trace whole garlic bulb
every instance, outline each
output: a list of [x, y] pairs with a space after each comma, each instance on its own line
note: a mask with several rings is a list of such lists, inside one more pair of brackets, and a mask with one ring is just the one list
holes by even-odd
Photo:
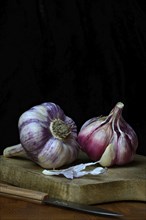
[[27, 157], [44, 168], [57, 168], [67, 164], [69, 164], [76, 160], [78, 155], [79, 150], [79, 146], [76, 140], [77, 136], [77, 127], [74, 121], [70, 117], [66, 116], [61, 108], [54, 103], [48, 102], [33, 107], [27, 111], [22, 114], [19, 119], [18, 124], [20, 139], [20, 144], [10, 147], [6, 148], [3, 153], [5, 157], [20, 156], [25, 156]]
[[138, 146], [138, 138], [135, 132], [131, 126], [124, 120], [122, 116], [122, 112], [124, 105], [122, 102], [118, 102], [112, 110], [108, 116], [103, 116], [97, 117], [90, 119], [84, 123], [79, 132], [77, 140], [80, 145], [81, 150], [85, 152], [91, 160], [95, 161], [99, 160], [99, 162], [102, 166], [106, 166], [106, 167], [114, 165], [123, 165], [133, 160], [136, 150]]

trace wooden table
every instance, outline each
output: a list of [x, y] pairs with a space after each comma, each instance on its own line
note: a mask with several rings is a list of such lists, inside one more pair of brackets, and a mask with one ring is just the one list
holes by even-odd
[[7, 198], [2, 196], [0, 196], [0, 220], [98, 220], [114, 219], [127, 220], [146, 220], [146, 203], [142, 202], [118, 202], [96, 205], [96, 206], [101, 208], [105, 208], [112, 211], [122, 213], [124, 216], [116, 218], [110, 217], [100, 216], [96, 216], [83, 213], [76, 211], [69, 210], [52, 206], [48, 205], [35, 204], [33, 203], [20, 200], [11, 198]]

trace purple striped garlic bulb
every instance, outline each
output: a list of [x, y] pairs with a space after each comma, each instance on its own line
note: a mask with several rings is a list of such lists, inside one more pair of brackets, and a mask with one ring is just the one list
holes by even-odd
[[85, 152], [91, 160], [95, 161], [99, 160], [100, 165], [108, 167], [114, 165], [123, 165], [128, 163], [133, 160], [136, 150], [138, 146], [138, 138], [135, 132], [131, 126], [124, 120], [122, 116], [122, 112], [124, 104], [119, 101], [111, 111], [108, 116], [103, 116], [97, 117], [90, 119], [83, 124], [78, 134], [77, 140], [80, 145], [81, 150]]
[[27, 111], [22, 114], [19, 119], [18, 124], [20, 139], [20, 144], [4, 149], [4, 156], [8, 157], [17, 156], [22, 156], [27, 157], [44, 168], [57, 168], [67, 164], [69, 164], [76, 160], [78, 155], [79, 150], [79, 146], [76, 140], [77, 136], [77, 127], [74, 121], [70, 117], [66, 116], [61, 108], [57, 105], [53, 103], [49, 102], [48, 103], [44, 103], [33, 107]]

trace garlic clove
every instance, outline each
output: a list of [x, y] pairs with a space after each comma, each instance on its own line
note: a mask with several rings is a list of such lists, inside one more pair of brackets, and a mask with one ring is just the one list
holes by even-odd
[[28, 158], [28, 156], [25, 151], [21, 144], [18, 144], [13, 146], [7, 147], [5, 148], [3, 152], [3, 156], [6, 157], [17, 157]]
[[116, 156], [115, 147], [111, 142], [106, 148], [104, 152], [101, 157], [99, 162], [101, 166], [108, 167], [110, 167], [112, 164]]
[[[112, 134], [111, 131], [110, 127], [106, 125], [105, 124], [102, 128], [95, 130], [96, 131], [91, 134], [93, 135], [89, 137], [87, 141], [86, 150], [87, 151], [89, 155], [92, 160], [97, 160], [101, 158], [97, 156], [100, 155], [104, 152], [104, 151], [109, 141], [109, 138], [110, 140]], [[88, 148], [88, 143], [90, 144], [90, 148]], [[98, 147], [96, 147], [96, 143], [98, 143]]]
[[117, 154], [117, 160], [116, 164], [118, 165], [122, 165], [129, 162], [133, 160], [134, 155], [132, 149], [131, 151], [132, 146], [131, 145], [126, 137], [126, 136], [127, 135], [123, 134], [119, 137], [118, 141]]

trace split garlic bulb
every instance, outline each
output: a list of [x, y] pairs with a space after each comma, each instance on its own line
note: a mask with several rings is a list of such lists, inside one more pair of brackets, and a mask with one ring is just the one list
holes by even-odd
[[61, 108], [54, 103], [48, 102], [33, 107], [27, 111], [22, 114], [19, 119], [18, 124], [20, 139], [20, 144], [10, 147], [6, 148], [3, 153], [5, 157], [20, 156], [25, 156], [27, 157], [44, 168], [57, 168], [67, 164], [69, 164], [76, 160], [78, 155], [79, 150], [79, 146], [76, 140], [77, 136], [77, 127], [74, 121], [70, 117], [66, 116]]
[[124, 105], [122, 102], [118, 102], [112, 110], [108, 116], [97, 117], [90, 119], [84, 123], [79, 132], [77, 140], [80, 145], [81, 150], [87, 154], [91, 160], [95, 161], [99, 160], [99, 162], [102, 166], [106, 166], [106, 167], [114, 165], [123, 165], [132, 161], [136, 152], [138, 145], [138, 139], [137, 135], [131, 126], [124, 120], [122, 116], [122, 112]]

